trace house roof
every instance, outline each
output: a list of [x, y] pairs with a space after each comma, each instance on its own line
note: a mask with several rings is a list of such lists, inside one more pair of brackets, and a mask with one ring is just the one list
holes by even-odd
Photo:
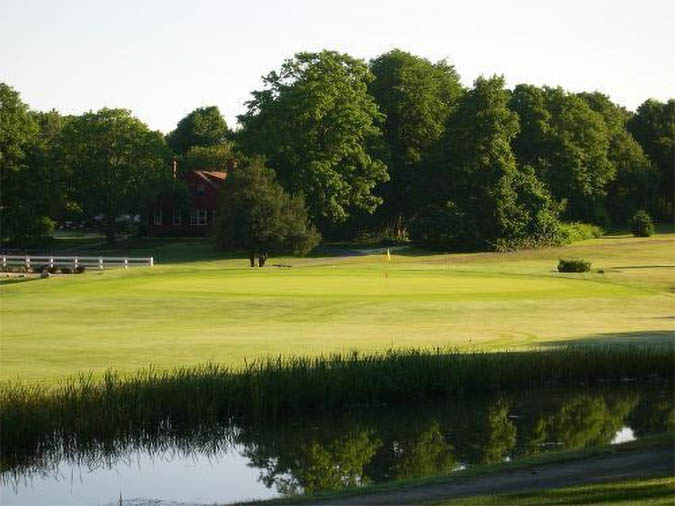
[[199, 170], [194, 170], [193, 172], [196, 176], [200, 178], [206, 182], [211, 186], [216, 189], [220, 187], [225, 179], [226, 179], [227, 173], [223, 171]]

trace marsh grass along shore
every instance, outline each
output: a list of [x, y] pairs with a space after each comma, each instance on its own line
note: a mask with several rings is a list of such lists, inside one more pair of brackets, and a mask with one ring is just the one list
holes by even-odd
[[237, 371], [215, 364], [169, 371], [144, 370], [132, 376], [122, 377], [110, 371], [100, 381], [87, 376], [49, 387], [19, 383], [5, 383], [0, 391], [1, 447], [4, 455], [36, 448], [45, 437], [80, 437], [113, 432], [129, 427], [149, 429], [163, 425], [197, 427], [211, 420], [270, 420], [306, 412], [328, 412], [349, 407], [385, 405], [415, 401], [426, 401], [545, 387], [589, 385], [610, 382], [672, 382], [675, 351], [670, 347], [592, 346], [521, 352], [463, 353], [440, 349], [428, 352], [416, 350], [394, 351], [384, 354], [352, 354], [310, 358], [302, 357], [254, 362]]

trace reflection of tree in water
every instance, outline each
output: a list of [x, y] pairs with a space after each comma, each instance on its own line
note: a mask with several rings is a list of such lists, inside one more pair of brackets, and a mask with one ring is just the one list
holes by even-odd
[[267, 487], [274, 487], [280, 492], [287, 495], [293, 495], [303, 492], [310, 494], [320, 490], [334, 490], [366, 484], [370, 482], [370, 478], [364, 473], [364, 466], [369, 462], [382, 443], [369, 428], [353, 427], [328, 437], [299, 431], [288, 439], [276, 437], [268, 445], [259, 439], [248, 442], [242, 454], [251, 460], [251, 466], [261, 469], [261, 479]]
[[407, 479], [450, 472], [455, 464], [452, 446], [445, 440], [439, 421], [414, 411], [411, 416], [394, 416], [401, 413], [391, 412], [392, 417], [383, 417], [381, 412], [371, 421], [366, 414], [362, 425], [351, 422], [349, 418], [321, 420], [318, 430], [308, 431], [298, 427], [292, 431], [257, 433], [243, 431], [238, 441], [246, 446], [243, 455], [250, 459], [252, 466], [261, 469], [261, 479], [266, 486], [271, 487], [286, 495], [294, 495], [302, 492], [313, 493], [322, 490], [334, 490], [390, 479]]
[[515, 447], [517, 430], [515, 424], [507, 417], [511, 408], [511, 403], [503, 398], [499, 398], [488, 410], [481, 427], [484, 435], [479, 453], [479, 463], [484, 463], [488, 464], [501, 462], [508, 456], [510, 451]]
[[618, 430], [624, 425], [627, 417], [639, 402], [639, 395], [633, 391], [615, 395], [607, 394], [592, 394], [582, 393], [567, 399], [552, 413], [539, 416], [529, 434], [525, 434], [525, 453], [538, 453], [547, 442], [554, 442], [560, 447], [568, 449], [575, 449], [609, 443]]
[[363, 474], [363, 468], [372, 458], [376, 450], [383, 443], [369, 430], [364, 430], [345, 435], [325, 445], [313, 442], [303, 448], [301, 453], [305, 459], [297, 474], [298, 480], [306, 492], [310, 493], [320, 490], [335, 490], [369, 483], [370, 479]]
[[629, 418], [630, 425], [634, 430], [635, 434], [639, 436], [662, 432], [675, 431], [675, 403], [672, 390], [666, 391], [654, 391], [646, 392], [642, 395], [638, 406], [634, 409]]
[[446, 442], [439, 423], [434, 420], [429, 422], [429, 427], [410, 440], [393, 445], [398, 458], [392, 469], [393, 479], [409, 479], [446, 473], [451, 471], [455, 464], [452, 445]]

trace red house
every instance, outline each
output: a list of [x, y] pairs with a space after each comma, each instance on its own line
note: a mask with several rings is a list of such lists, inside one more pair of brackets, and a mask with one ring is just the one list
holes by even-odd
[[191, 197], [191, 208], [189, 213], [169, 201], [157, 205], [153, 211], [149, 225], [149, 234], [154, 235], [206, 235], [209, 225], [214, 219], [219, 204], [220, 192], [226, 177], [226, 172], [207, 170], [196, 170], [187, 172], [181, 176], [189, 189]]

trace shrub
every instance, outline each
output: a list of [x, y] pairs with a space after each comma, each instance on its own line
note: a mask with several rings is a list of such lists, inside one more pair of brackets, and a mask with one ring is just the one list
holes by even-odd
[[36, 265], [32, 266], [32, 271], [35, 273], [41, 273], [47, 269], [47, 266], [43, 265]]
[[578, 222], [571, 222], [567, 223], [560, 223], [558, 227], [559, 236], [562, 244], [568, 244], [579, 241], [601, 237], [604, 233], [603, 229], [596, 225]]
[[564, 260], [566, 259], [559, 259], [558, 270], [560, 272], [586, 272], [590, 271], [591, 267], [591, 262], [580, 259], [576, 260], [574, 259]]
[[86, 269], [85, 266], [79, 265], [75, 268], [75, 272], [76, 274], [80, 274], [84, 272], [85, 272]]
[[57, 273], [58, 269], [58, 267], [56, 266], [50, 266], [52, 267], [48, 267], [47, 270], [50, 274], [54, 274]]
[[70, 274], [72, 273], [72, 269], [69, 267], [61, 267], [61, 269], [60, 269], [62, 274]]
[[629, 221], [630, 228], [634, 236], [639, 237], [648, 237], [654, 234], [654, 226], [650, 216], [645, 210], [638, 210]]

